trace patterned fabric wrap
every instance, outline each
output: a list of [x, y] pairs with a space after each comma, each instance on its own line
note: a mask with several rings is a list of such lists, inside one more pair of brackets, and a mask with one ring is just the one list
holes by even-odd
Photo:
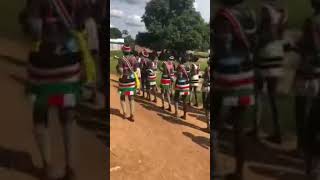
[[156, 81], [157, 77], [155, 72], [153, 70], [149, 69], [146, 71], [148, 71], [147, 80], [148, 85], [151, 86], [156, 86]]
[[193, 63], [192, 65], [191, 63], [191, 72], [190, 70], [191, 81], [190, 83], [191, 87], [198, 87], [199, 85], [199, 66]]
[[170, 89], [173, 82], [172, 83], [173, 77], [172, 79], [172, 74], [174, 75], [173, 63], [170, 61], [166, 62], [164, 62], [163, 65], [163, 73], [161, 79], [160, 88], [165, 89]]
[[182, 79], [177, 79], [176, 86], [175, 84], [175, 89], [176, 93], [179, 93], [179, 95], [189, 95], [190, 93], [190, 84], [186, 81], [188, 80]]
[[[214, 31], [214, 38], [217, 50], [216, 55], [215, 66], [213, 74], [214, 82], [214, 93], [221, 97], [223, 102], [222, 102], [224, 106], [238, 107], [239, 106], [251, 106], [255, 104], [254, 91], [254, 79], [253, 62], [250, 54], [251, 50], [251, 45], [253, 41], [256, 28], [254, 17], [252, 12], [245, 6], [241, 7], [232, 7], [218, 11], [214, 22], [216, 27]], [[232, 26], [225, 26], [226, 23]]]
[[214, 74], [215, 90], [220, 93], [224, 96], [223, 104], [227, 106], [250, 106], [254, 104], [254, 72], [252, 69], [248, 69], [245, 71], [241, 70], [240, 63], [241, 59], [233, 57], [234, 58], [229, 58], [221, 60], [219, 65], [215, 70]]
[[31, 52], [29, 59], [29, 65], [27, 68], [28, 75], [28, 79], [30, 84], [30, 93], [32, 102], [37, 106], [50, 106], [69, 107], [73, 107], [77, 105], [80, 95], [81, 84], [80, 81], [80, 58], [77, 54], [57, 55], [50, 55], [42, 53], [36, 52]]
[[160, 88], [163, 89], [170, 89], [172, 81], [171, 80], [170, 76], [168, 75], [163, 74], [161, 80]]
[[184, 65], [179, 65], [177, 71], [177, 78], [175, 86], [175, 93], [178, 93], [180, 95], [189, 95], [190, 93], [190, 85], [188, 81], [188, 78]]
[[[133, 71], [137, 71], [137, 61], [135, 57], [133, 56], [126, 56], [128, 57], [123, 57], [123, 59], [118, 63], [120, 63], [120, 67], [123, 68], [123, 74], [121, 78], [119, 80], [119, 94], [122, 95], [130, 96], [135, 95], [136, 91], [136, 84], [137, 86], [135, 79], [136, 81]], [[124, 58], [126, 58], [128, 63], [127, 64]], [[130, 65], [130, 67], [128, 66]], [[129, 65], [128, 64], [129, 62]]]
[[136, 84], [134, 79], [133, 78], [125, 79], [124, 80], [123, 78], [119, 80], [119, 94], [122, 95], [130, 96], [135, 95], [136, 91]]
[[199, 75], [193, 75], [191, 78], [191, 82], [190, 83], [192, 87], [198, 87], [199, 85]]

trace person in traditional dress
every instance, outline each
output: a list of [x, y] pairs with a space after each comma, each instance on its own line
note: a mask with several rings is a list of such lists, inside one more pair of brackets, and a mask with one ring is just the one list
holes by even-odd
[[[254, 79], [253, 60], [252, 55], [256, 40], [256, 20], [253, 11], [245, 5], [244, 0], [219, 0], [223, 4], [218, 10], [212, 23], [213, 37], [215, 57], [213, 73], [213, 80], [214, 84], [213, 89], [213, 106], [215, 119], [211, 124], [211, 133], [215, 141], [219, 140], [219, 133], [222, 129], [221, 111], [223, 106], [230, 108], [230, 116], [233, 120], [234, 130], [233, 128], [234, 138], [234, 150], [236, 161], [236, 167], [235, 172], [226, 176], [226, 178], [241, 180], [243, 177], [243, 170], [245, 161], [244, 136], [243, 130], [244, 116], [248, 109], [255, 104], [254, 87]], [[219, 158], [216, 156], [216, 164], [215, 171], [219, 171]], [[220, 147], [215, 146], [215, 151]], [[216, 146], [220, 142], [215, 142]]]
[[80, 1], [75, 2], [64, 0], [60, 0], [59, 5], [48, 3], [50, 1], [30, 0], [26, 19], [31, 31], [33, 40], [36, 44], [30, 53], [29, 58], [29, 64], [27, 68], [29, 84], [28, 91], [33, 102], [33, 113], [34, 133], [36, 141], [40, 150], [43, 164], [43, 170], [40, 179], [58, 178], [62, 177], [54, 177], [51, 154], [53, 146], [51, 146], [51, 137], [49, 131], [50, 124], [49, 121], [49, 111], [54, 107], [58, 109], [60, 124], [62, 124], [65, 155], [66, 159], [65, 174], [65, 179], [75, 179], [75, 173], [74, 171], [75, 159], [72, 155], [74, 151], [74, 141], [73, 130], [76, 124], [74, 116], [74, 111], [79, 101], [81, 85], [80, 81], [81, 73], [81, 57], [79, 47], [75, 37], [72, 35], [71, 30], [78, 30], [85, 23], [81, 21], [80, 14], [84, 6]]
[[134, 73], [136, 72], [137, 66], [137, 61], [136, 59], [131, 53], [132, 50], [130, 46], [126, 45], [125, 44], [122, 48], [122, 50], [124, 55], [118, 62], [117, 68], [119, 73], [122, 75], [119, 79], [119, 86], [120, 100], [121, 106], [123, 113], [123, 118], [127, 118], [126, 115], [126, 107], [125, 98], [128, 97], [130, 105], [130, 115], [127, 119], [133, 122], [134, 122], [134, 110], [135, 104], [134, 97], [136, 93], [136, 78]]
[[150, 102], [151, 100], [151, 96], [153, 93], [154, 98], [153, 102], [157, 103], [157, 81], [156, 83], [157, 77], [157, 67], [156, 56], [152, 55], [150, 60], [148, 61], [147, 66], [146, 72], [147, 78], [147, 86], [146, 84], [147, 92], [147, 98]]
[[319, 115], [320, 101], [320, 55], [320, 50], [320, 0], [311, 0], [312, 7], [314, 11], [313, 15], [306, 19], [302, 31], [302, 36], [296, 45], [298, 51], [301, 55], [301, 59], [296, 73], [295, 84], [296, 101], [295, 104], [296, 121], [297, 135], [297, 148], [298, 152], [304, 154], [306, 165], [306, 173], [310, 175], [320, 174], [314, 170], [320, 167], [320, 160], [315, 156], [320, 154], [318, 152], [316, 138], [320, 131]]
[[272, 112], [273, 128], [273, 134], [267, 137], [267, 140], [274, 143], [281, 143], [281, 134], [279, 121], [278, 114], [278, 108], [276, 104], [276, 96], [279, 79], [284, 74], [283, 65], [284, 57], [285, 53], [284, 48], [285, 43], [283, 38], [283, 34], [285, 30], [287, 23], [287, 12], [284, 6], [282, 5], [280, 0], [263, 0], [261, 10], [261, 19], [259, 29], [259, 39], [256, 58], [256, 63], [258, 68], [256, 73], [257, 77], [256, 92], [256, 104], [255, 111], [256, 115], [254, 121], [254, 129], [248, 133], [252, 135], [257, 138], [259, 134], [259, 125], [261, 117], [262, 97], [264, 85], [267, 85], [267, 91], [269, 96], [270, 104]]
[[[171, 111], [171, 92], [172, 82], [173, 80], [171, 76], [174, 72], [174, 68], [173, 63], [170, 59], [168, 59], [163, 62], [161, 67], [160, 68], [161, 73], [162, 71], [162, 75], [160, 84], [161, 92], [162, 108], [165, 110], [164, 102], [165, 98], [165, 96], [167, 96], [169, 108], [166, 110]], [[172, 60], [173, 57], [170, 56]]]
[[203, 108], [204, 108], [207, 120], [207, 129], [211, 128], [210, 127], [210, 62], [208, 59], [208, 65], [205, 69], [204, 73], [202, 77], [203, 79], [202, 88], [202, 92]]
[[190, 94], [190, 90], [189, 77], [188, 73], [186, 69], [185, 64], [187, 60], [185, 56], [183, 56], [179, 58], [179, 63], [176, 70], [176, 79], [174, 96], [175, 108], [175, 116], [178, 117], [178, 108], [180, 100], [182, 101], [183, 105], [183, 109], [184, 113], [183, 116], [181, 116], [182, 119], [186, 119], [187, 111], [187, 98]]
[[104, 78], [102, 72], [101, 74], [101, 69], [100, 64], [101, 66], [101, 60], [99, 54], [99, 40], [98, 33], [97, 24], [94, 18], [94, 9], [93, 5], [94, 4], [88, 3], [86, 8], [83, 12], [84, 23], [84, 27], [86, 38], [87, 43], [90, 51], [95, 63], [96, 75], [97, 78], [95, 83], [88, 84], [88, 86], [91, 90], [92, 91], [91, 96], [89, 100], [95, 105], [99, 105], [99, 99], [98, 92], [99, 87], [102, 87], [102, 82]]
[[190, 80], [191, 78], [190, 85], [190, 92], [189, 101], [191, 106], [193, 104], [191, 104], [194, 96], [195, 102], [194, 106], [198, 107], [198, 103], [197, 90], [199, 86], [200, 74], [200, 64], [196, 64], [194, 61], [192, 64], [191, 62], [190, 75]]
[[147, 74], [148, 64], [150, 60], [149, 59], [149, 53], [145, 50], [144, 49], [141, 53], [142, 57], [141, 58], [140, 66], [141, 74], [141, 86], [143, 94], [143, 95], [141, 96], [145, 98], [145, 94], [146, 95], [148, 94], [147, 89], [147, 76], [148, 78]]
[[[137, 60], [137, 70], [136, 72], [138, 76], [140, 83], [141, 81], [141, 64], [142, 54], [137, 52], [136, 51], [136, 55], [135, 56]], [[141, 86], [138, 90], [137, 88], [137, 95], [140, 95], [141, 93]]]

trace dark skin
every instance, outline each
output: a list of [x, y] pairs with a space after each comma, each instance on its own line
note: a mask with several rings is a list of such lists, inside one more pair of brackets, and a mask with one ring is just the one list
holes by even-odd
[[[248, 48], [239, 43], [238, 48], [232, 48], [232, 45], [236, 46], [238, 44], [232, 43], [234, 39], [238, 39], [234, 36], [232, 24], [223, 17], [221, 16], [216, 16], [212, 24], [214, 28], [213, 29], [213, 41], [218, 43], [214, 43], [215, 61], [223, 60], [224, 58], [231, 57], [236, 53], [248, 52]], [[246, 147], [244, 138], [245, 138], [243, 129], [242, 125], [244, 120], [245, 114], [248, 109], [248, 106], [232, 106], [229, 112], [230, 113], [230, 117], [234, 123], [233, 126], [233, 138], [234, 150], [236, 162], [236, 167], [234, 173], [228, 174], [226, 176], [227, 179], [232, 178], [239, 180], [243, 179], [243, 169], [245, 161], [245, 147]], [[217, 141], [220, 139], [219, 134], [221, 134], [223, 130], [223, 121], [221, 118], [221, 112], [223, 104], [223, 92], [216, 90], [213, 93], [212, 101], [213, 109], [215, 109], [214, 119], [214, 123], [210, 123], [211, 128], [211, 133], [215, 133], [217, 137]], [[213, 153], [216, 153], [212, 156], [215, 156], [214, 163], [217, 165], [215, 169], [214, 176], [217, 176], [220, 170], [219, 163], [219, 156], [217, 152], [219, 148], [218, 146], [219, 142], [215, 142], [216, 147]]]
[[[63, 26], [60, 26], [56, 24], [51, 24], [43, 24], [42, 32], [32, 32], [32, 37], [34, 41], [41, 41], [42, 43], [40, 49], [40, 53], [48, 54], [52, 54], [52, 52], [55, 48], [56, 43], [64, 43], [66, 39], [70, 37], [69, 29]], [[29, 18], [33, 18], [42, 21], [47, 14], [49, 6], [46, 1], [36, 0], [32, 0], [28, 2], [29, 5], [27, 14]], [[47, 127], [48, 116], [49, 106], [44, 105], [35, 104], [33, 108], [33, 121], [35, 127], [39, 126], [43, 126]], [[74, 107], [60, 107], [58, 113], [59, 111], [59, 117], [62, 128], [66, 129], [68, 125], [74, 122], [75, 120], [73, 116], [74, 111]], [[80, 24], [83, 23], [79, 18], [79, 9], [83, 4], [78, 4], [80, 5], [72, 8], [75, 13], [75, 18], [74, 16], [76, 26], [79, 27]], [[70, 168], [69, 162], [66, 162], [66, 177], [73, 176], [73, 172]], [[44, 161], [44, 173], [47, 167]], [[65, 5], [70, 7], [66, 2]], [[65, 142], [65, 150], [66, 146], [67, 142]], [[46, 176], [45, 173], [43, 176]], [[70, 156], [70, 154], [67, 155]], [[41, 178], [47, 178], [43, 177]]]
[[[156, 97], [157, 93], [157, 89], [156, 85], [151, 85], [147, 84], [147, 90], [148, 88], [147, 94], [147, 98], [150, 102], [151, 100], [151, 94], [155, 95], [154, 96], [154, 100], [152, 101], [156, 103], [157, 101], [157, 95]], [[151, 58], [154, 58], [152, 59], [153, 63], [155, 61], [154, 57]]]
[[[210, 92], [202, 92], [202, 97], [204, 106], [203, 106], [206, 113], [207, 118], [208, 120], [207, 124], [208, 128], [210, 128], [210, 124], [209, 120], [210, 116]], [[204, 79], [208, 79], [208, 76], [210, 76], [210, 65], [208, 64], [209, 65], [206, 69], [205, 73], [203, 77]]]
[[[266, 139], [270, 141], [276, 143], [282, 143], [281, 136], [280, 125], [278, 117], [278, 108], [276, 104], [276, 90], [277, 92], [279, 77], [268, 77], [264, 78], [260, 77], [260, 74], [257, 74], [256, 90], [255, 94], [257, 101], [255, 108], [255, 112], [254, 129], [248, 133], [256, 138], [258, 137], [258, 132], [260, 120], [261, 106], [261, 99], [264, 82], [267, 86], [268, 97], [272, 113], [272, 117], [274, 130], [273, 134]], [[262, 8], [261, 17], [262, 22], [259, 29], [260, 39], [258, 49], [265, 47], [266, 44], [272, 41], [278, 40], [282, 39], [283, 35], [283, 31], [286, 27], [286, 23], [280, 25], [280, 26], [271, 24], [271, 18], [269, 13], [266, 8]]]
[[[181, 95], [176, 91], [174, 94], [175, 106], [175, 116], [178, 117], [178, 105], [180, 97], [183, 103], [183, 109], [184, 113], [183, 116], [181, 116], [182, 119], [186, 119], [187, 109], [187, 95], [183, 95], [179, 96]], [[183, 60], [182, 59], [180, 63], [183, 64], [186, 62]], [[188, 78], [188, 75], [186, 74], [184, 74], [185, 78], [189, 79]], [[178, 74], [177, 77], [179, 76]]]
[[[190, 87], [190, 92], [193, 94], [190, 94], [189, 98], [190, 106], [192, 102], [191, 101], [191, 95], [194, 95], [195, 99], [195, 106], [198, 107], [198, 102], [197, 91], [197, 87]], [[192, 77], [192, 74], [191, 75]]]
[[[296, 118], [298, 143], [297, 147], [300, 151], [301, 149], [305, 155], [305, 170], [307, 175], [312, 175], [313, 166], [316, 161], [315, 156], [316, 158], [317, 152], [317, 147], [316, 136], [320, 128], [320, 124], [318, 120], [318, 113], [320, 105], [320, 93], [316, 97], [296, 96]], [[306, 21], [303, 31], [304, 32], [300, 42], [298, 43], [298, 47], [297, 52], [302, 55], [304, 61], [301, 63], [300, 67], [308, 67], [304, 64], [312, 64], [311, 58], [310, 54], [313, 54], [317, 52], [320, 46], [319, 38], [313, 35], [317, 34], [311, 32], [315, 30], [314, 27], [316, 26], [310, 25], [311, 21]], [[320, 8], [319, 4], [313, 4], [314, 12], [314, 16], [320, 15]], [[297, 79], [299, 78], [297, 75]]]
[[[171, 111], [171, 101], [170, 97], [171, 93], [171, 89], [167, 90], [168, 89], [161, 89], [161, 93], [162, 97], [161, 95], [162, 105], [163, 103], [162, 109], [165, 109], [164, 105], [165, 97], [166, 95], [167, 97], [167, 98], [169, 106], [167, 110], [170, 111]], [[165, 63], [163, 63], [161, 67], [160, 66], [160, 71], [161, 69], [162, 73], [168, 76], [170, 76], [170, 72], [169, 71], [166, 67]]]
[[[134, 106], [133, 102], [134, 104], [134, 97], [133, 95], [129, 95], [128, 98], [130, 103], [130, 107], [131, 111], [134, 107], [132, 106]], [[120, 98], [120, 100], [122, 103], [126, 101], [125, 100], [126, 95], [121, 95]], [[134, 121], [134, 116], [135, 115], [131, 114], [130, 115], [128, 118], [128, 120], [134, 122], [135, 120]], [[128, 56], [132, 54], [128, 52], [123, 52], [124, 56]], [[133, 68], [134, 72], [136, 70], [134, 65]], [[126, 118], [125, 115], [126, 114], [123, 114], [123, 118]], [[125, 78], [123, 75], [121, 78]], [[116, 67], [119, 68], [120, 68], [120, 66]]]

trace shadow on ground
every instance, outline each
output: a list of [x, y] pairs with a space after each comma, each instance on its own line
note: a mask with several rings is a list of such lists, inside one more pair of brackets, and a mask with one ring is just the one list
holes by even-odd
[[206, 149], [209, 149], [210, 147], [210, 143], [209, 138], [201, 136], [196, 136], [191, 133], [187, 132], [183, 132], [183, 136], [184, 135], [188, 137], [194, 142], [201, 146], [202, 147]]
[[[253, 172], [264, 176], [269, 178], [273, 178], [279, 180], [300, 180], [308, 179], [304, 174], [304, 162], [302, 158], [297, 156], [293, 156], [288, 152], [291, 152], [280, 147], [276, 147], [265, 142], [246, 137], [245, 139], [245, 143], [243, 143], [245, 150], [244, 149], [246, 162], [251, 162], [248, 166], [249, 170]], [[234, 157], [233, 139], [233, 135], [231, 130], [226, 130], [220, 135], [219, 148], [219, 152], [229, 156]], [[252, 162], [255, 165], [251, 165]]]
[[28, 63], [29, 62], [20, 59], [9, 56], [4, 55], [0, 55], [1, 60], [7, 62], [7, 63], [15, 65], [19, 67], [26, 67]]
[[35, 166], [33, 163], [32, 158], [30, 154], [26, 152], [17, 151], [9, 149], [2, 147], [0, 147], [0, 167], [19, 172], [25, 174], [29, 175], [35, 178], [40, 178], [41, 169], [36, 167]]
[[[207, 129], [201, 128], [195, 125], [188, 122], [187, 121], [180, 118], [176, 118], [173, 113], [168, 112], [170, 111], [164, 110], [160, 107], [153, 103], [144, 99], [142, 98], [144, 97], [136, 97], [135, 100], [136, 102], [140, 103], [141, 106], [148, 110], [155, 111], [162, 119], [172, 123], [182, 125], [199, 130], [206, 132], [207, 132]], [[181, 111], [180, 112], [181, 114]]]

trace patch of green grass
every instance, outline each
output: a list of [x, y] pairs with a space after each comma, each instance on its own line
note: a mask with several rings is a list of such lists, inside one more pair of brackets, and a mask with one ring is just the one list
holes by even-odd
[[110, 51], [110, 73], [113, 74], [117, 74], [117, 72], [116, 67], [118, 62], [117, 59], [114, 58], [114, 56], [122, 57], [121, 56], [123, 55], [121, 51]]
[[110, 51], [110, 57], [119, 56], [117, 57], [122, 57], [123, 55], [122, 51]]
[[194, 52], [194, 54], [196, 57], [203, 58], [208, 58], [209, 57], [209, 53], [207, 52]]

